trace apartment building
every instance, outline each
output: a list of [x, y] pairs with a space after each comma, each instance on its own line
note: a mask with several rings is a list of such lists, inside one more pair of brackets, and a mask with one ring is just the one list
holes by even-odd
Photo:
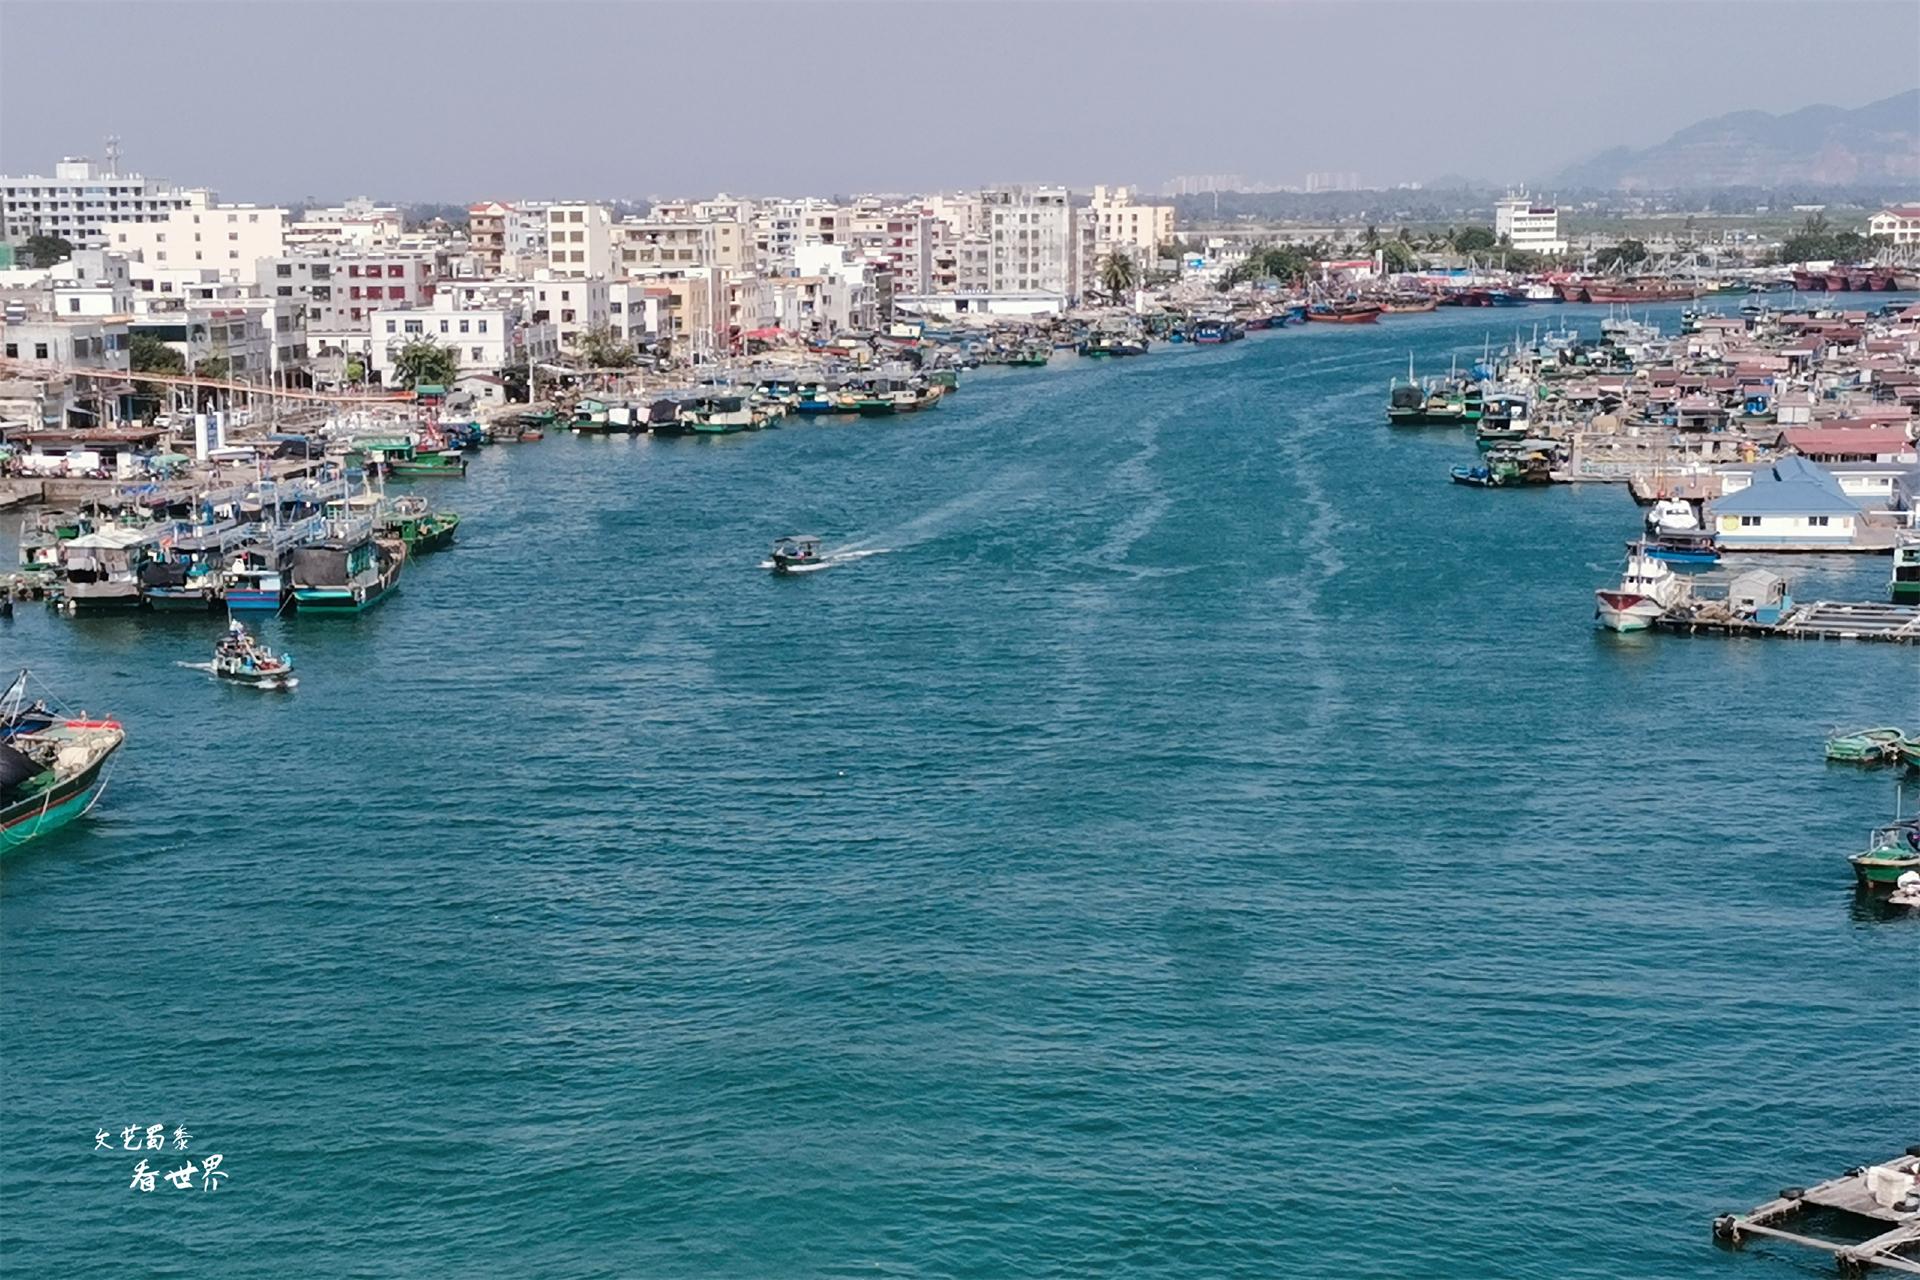
[[613, 226], [613, 260], [616, 271], [628, 275], [638, 272], [713, 267], [728, 271], [752, 270], [757, 264], [758, 254], [750, 223], [730, 220], [712, 221], [677, 221], [653, 219], [623, 221]]
[[989, 250], [988, 292], [997, 294], [1044, 293], [1066, 297], [1076, 292], [1072, 275], [1075, 266], [1071, 211], [1066, 188], [1018, 186], [982, 191], [981, 200]]
[[547, 268], [555, 276], [607, 278], [615, 274], [612, 212], [604, 205], [585, 203], [554, 203], [547, 208]]
[[1920, 244], [1920, 206], [1893, 206], [1882, 210], [1868, 218], [1868, 234], [1872, 237], [1886, 239], [1898, 245]]
[[533, 280], [533, 303], [531, 318], [534, 323], [551, 323], [563, 348], [574, 345], [581, 334], [590, 330], [610, 326], [610, 281], [604, 277], [591, 278], [566, 276], [558, 273], [538, 273]]
[[282, 253], [287, 225], [287, 210], [250, 204], [216, 204], [203, 192], [193, 192], [187, 204], [155, 219], [110, 221], [102, 225], [101, 234], [108, 248], [137, 262], [156, 268], [183, 268], [214, 271], [222, 279], [255, 284], [259, 260]]
[[378, 307], [371, 319], [369, 366], [383, 384], [393, 384], [398, 355], [409, 343], [428, 339], [455, 352], [462, 376], [493, 374], [505, 367], [552, 360], [559, 352], [559, 338], [554, 325], [531, 318], [517, 303], [471, 308], [457, 306], [452, 293], [437, 296], [431, 306]]
[[34, 175], [0, 176], [0, 239], [16, 244], [38, 234], [61, 237], [77, 247], [103, 247], [107, 242], [104, 230], [110, 222], [159, 222], [197, 197], [210, 202], [212, 193], [185, 189], [140, 175], [118, 173], [116, 164], [98, 165], [83, 157], [62, 159], [51, 178]]
[[548, 259], [548, 210], [544, 207], [517, 206], [495, 200], [468, 206], [468, 249], [485, 273], [491, 275], [520, 270], [533, 259], [546, 266]]
[[256, 273], [260, 292], [267, 297], [296, 300], [305, 304], [307, 339], [316, 355], [365, 350], [364, 339], [373, 311], [392, 306], [423, 306], [431, 303], [446, 269], [446, 251], [371, 249], [277, 255], [260, 261]]
[[1160, 245], [1173, 238], [1175, 230], [1175, 207], [1170, 205], [1152, 205], [1136, 203], [1128, 187], [1095, 186], [1090, 206], [1096, 221], [1096, 240], [1101, 254], [1118, 249], [1132, 253], [1136, 257], [1151, 260]]

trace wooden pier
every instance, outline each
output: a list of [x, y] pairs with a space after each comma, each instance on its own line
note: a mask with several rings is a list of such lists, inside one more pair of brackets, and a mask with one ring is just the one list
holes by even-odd
[[[1920, 1276], [1920, 1144], [1907, 1148], [1908, 1154], [1878, 1166], [1856, 1169], [1812, 1187], [1784, 1189], [1780, 1196], [1745, 1213], [1725, 1215], [1713, 1221], [1715, 1239], [1737, 1249], [1750, 1238], [1778, 1240], [1829, 1253], [1846, 1274], [1858, 1274], [1873, 1266]], [[1783, 1225], [1801, 1226], [1800, 1217], [1819, 1212], [1833, 1220], [1853, 1220], [1869, 1235], [1854, 1241], [1830, 1239]]]
[[1863, 640], [1902, 644], [1920, 643], [1920, 606], [1870, 602], [1819, 602], [1791, 607], [1776, 623], [1766, 623], [1730, 611], [1721, 601], [1684, 605], [1655, 620], [1655, 626], [1673, 632], [1775, 637], [1808, 640]]

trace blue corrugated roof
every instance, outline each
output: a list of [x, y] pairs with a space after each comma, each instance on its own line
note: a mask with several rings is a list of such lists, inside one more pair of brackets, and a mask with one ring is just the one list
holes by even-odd
[[1718, 515], [1783, 516], [1860, 515], [1861, 505], [1846, 494], [1832, 473], [1798, 455], [1787, 455], [1755, 472], [1753, 483], [1746, 489], [1713, 503], [1714, 513]]

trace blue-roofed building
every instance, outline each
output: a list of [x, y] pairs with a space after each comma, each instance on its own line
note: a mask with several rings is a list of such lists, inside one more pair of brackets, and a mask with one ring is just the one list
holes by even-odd
[[1833, 473], [1797, 455], [1787, 455], [1754, 470], [1751, 484], [1714, 502], [1711, 509], [1714, 530], [1722, 550], [1850, 550], [1859, 547], [1866, 514], [1862, 503], [1846, 493]]

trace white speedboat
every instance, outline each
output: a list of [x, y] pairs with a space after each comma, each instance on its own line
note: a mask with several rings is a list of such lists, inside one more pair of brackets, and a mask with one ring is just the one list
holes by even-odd
[[1701, 531], [1701, 523], [1697, 512], [1692, 504], [1684, 499], [1666, 498], [1657, 502], [1648, 513], [1646, 523], [1648, 533], [1655, 536], [1694, 533]]
[[1617, 632], [1646, 629], [1675, 604], [1685, 590], [1684, 585], [1665, 562], [1650, 555], [1646, 543], [1640, 542], [1632, 545], [1621, 582], [1614, 588], [1596, 590], [1596, 615], [1603, 625]]

